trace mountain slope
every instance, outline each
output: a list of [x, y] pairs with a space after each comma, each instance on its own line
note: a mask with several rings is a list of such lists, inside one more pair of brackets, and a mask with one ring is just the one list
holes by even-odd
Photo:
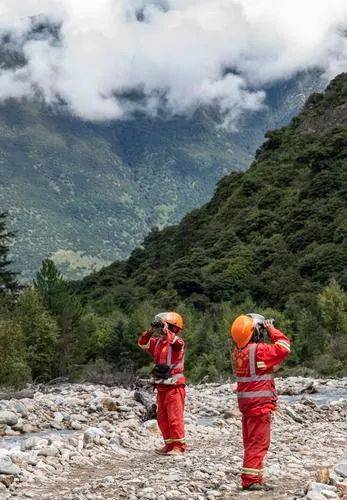
[[243, 118], [238, 132], [231, 133], [219, 127], [219, 119], [212, 110], [199, 110], [191, 118], [175, 117], [168, 119], [140, 116], [126, 122], [115, 122], [103, 125], [88, 123], [37, 103], [8, 101], [0, 107], [0, 188], [1, 209], [9, 209], [17, 237], [13, 252], [13, 258], [23, 279], [29, 279], [36, 271], [42, 259], [51, 254], [68, 276], [77, 277], [116, 259], [126, 258], [152, 227], [177, 222], [185, 213], [208, 200], [219, 178], [232, 170], [247, 168], [267, 129], [283, 125], [298, 111], [309, 93], [323, 84], [317, 73], [300, 74], [290, 81], [281, 82], [268, 89], [267, 108]]
[[346, 285], [345, 265], [346, 195], [347, 109], [347, 74], [342, 74], [333, 80], [323, 94], [313, 94], [308, 100], [302, 113], [292, 120], [290, 126], [267, 133], [267, 140], [256, 154], [256, 160], [246, 172], [233, 172], [221, 180], [211, 201], [201, 208], [192, 211], [176, 226], [153, 232], [145, 239], [144, 246], [135, 250], [127, 261], [116, 263], [85, 279], [79, 286], [81, 293], [102, 311], [118, 306], [128, 309], [151, 297], [159, 303], [173, 305], [183, 299], [199, 307], [211, 302], [228, 301], [237, 304], [250, 297], [256, 304], [283, 309], [295, 301], [296, 306], [312, 303], [312, 297], [333, 278]]

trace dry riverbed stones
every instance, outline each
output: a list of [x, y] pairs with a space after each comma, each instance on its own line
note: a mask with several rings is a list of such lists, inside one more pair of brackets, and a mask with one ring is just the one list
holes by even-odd
[[[190, 499], [244, 498], [248, 494], [239, 491], [239, 473], [242, 462], [242, 451], [240, 417], [230, 383], [220, 384], [205, 384], [189, 387], [187, 401], [186, 424], [190, 450], [184, 457], [160, 458], [151, 452], [161, 441], [155, 421], [143, 421], [147, 410], [134, 396], [133, 391], [118, 387], [112, 388], [87, 384], [65, 384], [36, 391], [32, 399], [0, 401], [0, 426], [6, 447], [0, 445], [0, 498], [61, 498], [53, 495], [62, 488], [64, 499], [151, 499], [162, 500], [179, 498]], [[347, 459], [346, 441], [347, 401], [342, 399], [318, 406], [312, 398], [312, 386], [318, 391], [344, 389], [347, 379], [324, 381], [291, 377], [278, 382], [282, 392], [300, 395], [306, 387], [310, 390], [295, 402], [281, 404], [280, 410], [274, 415], [273, 443], [267, 461], [267, 473], [279, 488], [284, 487], [284, 498], [306, 498], [310, 500], [341, 497], [346, 491]], [[88, 480], [80, 478], [79, 470], [88, 471]], [[95, 472], [105, 463], [105, 475]], [[327, 472], [317, 476], [317, 471], [325, 467]], [[46, 496], [40, 495], [43, 487]]]

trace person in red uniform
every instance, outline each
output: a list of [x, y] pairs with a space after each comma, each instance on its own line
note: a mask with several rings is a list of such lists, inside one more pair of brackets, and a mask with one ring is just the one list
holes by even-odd
[[[263, 316], [255, 314], [237, 316], [230, 329], [231, 336], [237, 345], [232, 354], [233, 367], [237, 382], [237, 395], [239, 408], [242, 413], [242, 429], [244, 449], [244, 458], [241, 476], [243, 489], [250, 490], [263, 490], [267, 491], [274, 488], [264, 482], [263, 474], [264, 460], [270, 445], [271, 421], [271, 414], [276, 408], [277, 399], [274, 381], [274, 367], [284, 361], [290, 352], [290, 341], [284, 333], [274, 327], [272, 320], [266, 320]], [[270, 344], [264, 342], [264, 332], [267, 332]]]
[[[148, 352], [153, 358], [155, 366], [152, 372], [153, 380], [157, 390], [157, 421], [164, 440], [164, 446], [155, 450], [156, 454], [169, 455], [183, 453], [186, 449], [184, 421], [185, 391], [184, 362], [184, 342], [181, 337], [183, 326], [183, 318], [176, 312], [165, 312], [157, 315], [150, 328], [141, 334], [138, 340], [139, 347]], [[159, 336], [155, 337], [152, 335], [159, 330]]]

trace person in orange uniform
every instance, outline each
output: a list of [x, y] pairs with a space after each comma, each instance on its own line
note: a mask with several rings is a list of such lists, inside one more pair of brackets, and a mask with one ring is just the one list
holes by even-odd
[[[232, 355], [233, 367], [237, 382], [237, 395], [239, 408], [242, 413], [242, 427], [244, 450], [243, 468], [241, 475], [243, 489], [250, 490], [273, 490], [272, 486], [264, 483], [263, 474], [264, 460], [270, 445], [271, 419], [271, 413], [276, 409], [277, 395], [276, 397], [273, 368], [283, 362], [290, 352], [290, 340], [285, 334], [273, 326], [273, 320], [266, 320], [263, 316], [256, 314], [248, 314], [237, 317], [230, 327], [231, 338], [237, 343]], [[271, 343], [264, 343], [264, 333], [266, 332]]]
[[[157, 315], [149, 329], [141, 334], [138, 340], [139, 347], [148, 352], [153, 358], [155, 366], [152, 372], [153, 380], [157, 390], [157, 419], [164, 441], [164, 446], [155, 450], [156, 454], [171, 455], [183, 453], [186, 449], [184, 421], [185, 391], [184, 362], [184, 342], [182, 338], [183, 320], [177, 312], [166, 312]], [[160, 336], [152, 336], [157, 331]]]

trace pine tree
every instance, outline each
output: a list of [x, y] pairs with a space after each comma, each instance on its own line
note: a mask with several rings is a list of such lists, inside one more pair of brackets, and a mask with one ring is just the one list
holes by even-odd
[[18, 317], [20, 325], [24, 335], [27, 353], [27, 362], [30, 367], [33, 379], [36, 380], [45, 381], [54, 377], [54, 369], [56, 353], [56, 346], [58, 334], [58, 330], [56, 318], [45, 309], [41, 298], [36, 290], [32, 289], [27, 289], [24, 293], [20, 295], [18, 302]]
[[18, 284], [15, 278], [16, 274], [9, 269], [11, 262], [9, 259], [9, 247], [14, 234], [7, 229], [7, 213], [0, 213], [0, 299], [3, 299], [7, 295], [15, 292], [18, 288]]
[[34, 281], [34, 286], [41, 297], [45, 306], [52, 315], [56, 317], [59, 333], [57, 345], [56, 368], [56, 374], [60, 376], [64, 376], [70, 374], [75, 365], [83, 362], [83, 351], [84, 339], [81, 334], [81, 320], [83, 312], [83, 308], [77, 296], [73, 293], [69, 284], [58, 270], [52, 260], [47, 259], [42, 262], [42, 265]]

